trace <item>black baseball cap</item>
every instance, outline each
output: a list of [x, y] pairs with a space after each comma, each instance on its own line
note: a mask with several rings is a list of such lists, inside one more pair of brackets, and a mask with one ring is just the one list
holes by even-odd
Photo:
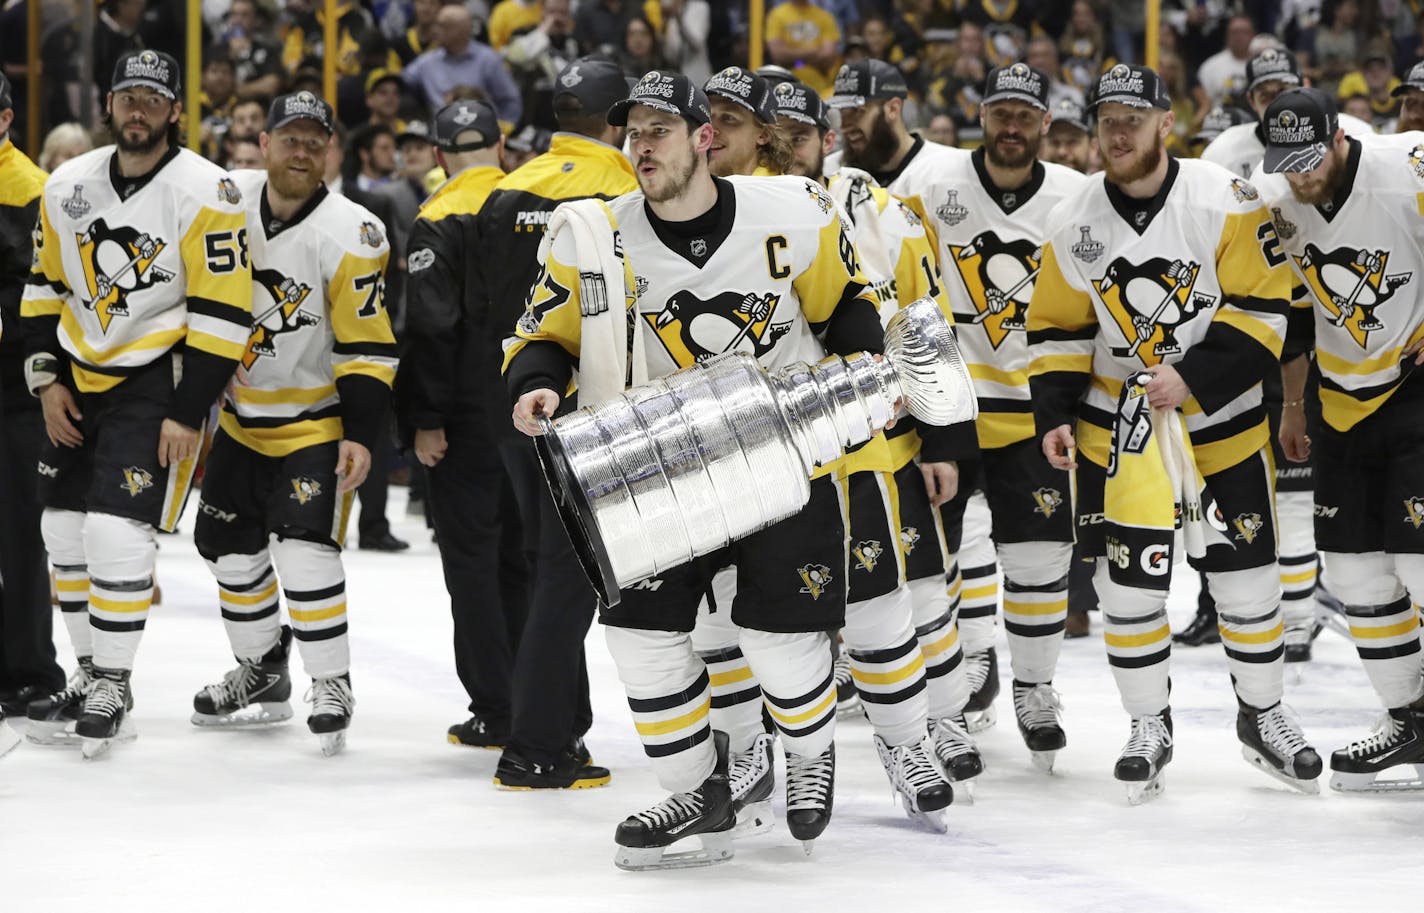
[[861, 107], [871, 101], [898, 98], [903, 99], [908, 96], [908, 86], [904, 76], [897, 67], [878, 59], [868, 58], [841, 66], [835, 80], [833, 94], [828, 103], [831, 108], [850, 108]]
[[[607, 59], [594, 57], [582, 57], [571, 62], [559, 73], [554, 82], [554, 98], [571, 96], [578, 101], [578, 112], [588, 114], [602, 114], [627, 97], [630, 87], [629, 81], [618, 66]], [[570, 110], [564, 105], [560, 105], [559, 110]]]
[[528, 124], [519, 131], [506, 138], [506, 149], [521, 153], [530, 152], [542, 154], [549, 150], [552, 140], [552, 135], [547, 129]]
[[[434, 144], [441, 150], [447, 152], [469, 152], [491, 147], [497, 143], [501, 135], [496, 111], [487, 101], [471, 99], [460, 99], [439, 109], [434, 119]], [[460, 137], [473, 132], [480, 138], [459, 142]]]
[[1391, 91], [1391, 96], [1396, 97], [1400, 96], [1412, 89], [1424, 90], [1424, 62], [1414, 64], [1403, 81]]
[[7, 77], [0, 71], [0, 111], [8, 110], [13, 108], [13, 101], [11, 85]]
[[698, 125], [709, 124], [711, 119], [710, 104], [704, 91], [683, 74], [675, 72], [654, 70], [644, 75], [633, 87], [626, 98], [618, 102], [608, 110], [607, 121], [612, 126], [626, 126], [629, 113], [634, 106], [642, 105], [667, 113], [681, 116]]
[[778, 117], [784, 117], [816, 126], [822, 131], [830, 130], [828, 112], [823, 101], [817, 92], [809, 86], [799, 81], [793, 80], [776, 84], [772, 90], [772, 97]]
[[326, 101], [306, 89], [277, 97], [272, 103], [268, 111], [267, 130], [270, 132], [301, 119], [313, 120], [329, 134], [334, 131], [334, 114], [332, 108]]
[[1301, 84], [1301, 76], [1298, 64], [1293, 54], [1275, 47], [1268, 47], [1252, 58], [1247, 64], [1246, 71], [1248, 92], [1255, 89], [1260, 83], [1276, 80], [1297, 86]]
[[709, 98], [717, 95], [751, 111], [762, 124], [775, 124], [777, 109], [771, 97], [771, 87], [765, 79], [740, 67], [730, 66], [714, 75], [705, 83], [703, 90]]
[[1171, 103], [1159, 76], [1153, 69], [1144, 66], [1124, 64], [1117, 64], [1099, 78], [1088, 105], [1089, 112], [1094, 112], [1103, 104], [1118, 103], [1137, 108], [1156, 108], [1160, 110], [1170, 110]]
[[1045, 74], [1023, 62], [1017, 62], [1009, 65], [992, 69], [987, 75], [981, 103], [987, 105], [1002, 101], [1013, 100], [1024, 102], [1045, 111], [1049, 110], [1048, 92], [1049, 80]]
[[1214, 107], [1204, 116], [1201, 129], [1197, 134], [1192, 137], [1192, 141], [1205, 143], [1214, 140], [1223, 132], [1231, 127], [1248, 123], [1254, 123], [1256, 119], [1251, 113], [1237, 108], [1218, 105]]
[[1313, 88], [1298, 88], [1285, 91], [1267, 107], [1263, 120], [1266, 143], [1263, 168], [1266, 173], [1288, 173], [1310, 171], [1320, 166], [1338, 129], [1338, 115], [1334, 101], [1325, 93]]
[[133, 87], [143, 87], [151, 89], [173, 100], [179, 100], [181, 92], [180, 68], [175, 58], [165, 53], [149, 49], [125, 52], [118, 60], [115, 67], [111, 84], [111, 91], [116, 92]]
[[1050, 110], [1051, 114], [1050, 129], [1053, 125], [1064, 124], [1073, 127], [1086, 133], [1090, 131], [1087, 115], [1084, 106], [1072, 97], [1063, 97], [1054, 102]]
[[774, 89], [776, 85], [785, 82], [794, 82], [799, 81], [792, 71], [784, 67], [773, 64], [767, 64], [754, 70], [755, 74], [766, 80]]

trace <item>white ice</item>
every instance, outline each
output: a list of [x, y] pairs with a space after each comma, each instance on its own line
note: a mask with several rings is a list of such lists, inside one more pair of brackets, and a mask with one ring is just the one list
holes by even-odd
[[[613, 783], [604, 789], [556, 793], [500, 792], [490, 784], [497, 754], [449, 745], [444, 730], [464, 717], [465, 698], [452, 669], [449, 610], [435, 549], [418, 521], [397, 522], [396, 533], [415, 543], [407, 554], [347, 552], [356, 711], [346, 753], [323, 759], [295, 699], [293, 722], [266, 733], [197, 731], [189, 722], [192, 694], [232, 666], [211, 580], [191, 544], [191, 518], [182, 535], [163, 537], [159, 571], [165, 602], [150, 617], [134, 678], [138, 740], [93, 763], [76, 752], [24, 745], [0, 762], [0, 913], [115, 911], [478, 910], [512, 902], [529, 911], [718, 911], [952, 910], [956, 913], [1417, 910], [1424, 796], [1299, 796], [1246, 764], [1234, 734], [1235, 707], [1220, 646], [1173, 651], [1175, 759], [1166, 772], [1166, 794], [1148, 806], [1130, 808], [1110, 769], [1129, 732], [1108, 669], [1096, 618], [1093, 638], [1066, 642], [1056, 684], [1063, 694], [1069, 743], [1049, 776], [1035, 770], [1011, 720], [1005, 647], [999, 725], [979, 737], [987, 765], [972, 806], [953, 806], [946, 836], [918, 830], [893, 803], [864, 721], [841, 722], [835, 819], [808, 859], [779, 820], [773, 832], [738, 843], [736, 859], [714, 868], [629, 874], [612, 866], [614, 826], [624, 817], [664, 797], [647, 768], [598, 626], [587, 641], [596, 722], [587, 739], [597, 762], [613, 769]], [[1288, 669], [1287, 697], [1322, 755], [1369, 731], [1379, 710], [1350, 644], [1326, 631], [1298, 682]], [[1171, 602], [1173, 624], [1186, 624], [1194, 606], [1195, 580], [1187, 574]], [[57, 647], [67, 665], [73, 658], [56, 614]], [[403, 515], [403, 489], [392, 489], [391, 516]], [[294, 657], [294, 699], [307, 684]]]

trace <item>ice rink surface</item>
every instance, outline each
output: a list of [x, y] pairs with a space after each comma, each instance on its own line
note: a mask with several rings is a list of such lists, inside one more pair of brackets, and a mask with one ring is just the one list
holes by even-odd
[[[1013, 723], [1002, 634], [1000, 724], [978, 737], [987, 765], [972, 806], [953, 805], [945, 836], [917, 829], [894, 804], [864, 720], [840, 721], [835, 819], [807, 858], [779, 819], [770, 833], [738, 842], [736, 858], [720, 867], [632, 874], [613, 867], [613, 830], [620, 819], [665, 797], [647, 769], [598, 626], [590, 634], [588, 652], [596, 722], [587, 740], [596, 761], [613, 769], [613, 783], [604, 789], [554, 793], [500, 792], [490, 785], [497, 753], [448, 745], [444, 729], [464, 717], [465, 698], [452, 669], [448, 603], [435, 550], [417, 520], [395, 524], [414, 547], [404, 554], [347, 553], [356, 711], [345, 754], [324, 759], [304, 724], [306, 679], [294, 655], [294, 721], [265, 732], [199, 732], [189, 722], [192, 694], [232, 667], [209, 573], [191, 545], [191, 506], [182, 534], [163, 538], [158, 570], [165, 602], [151, 614], [134, 677], [138, 739], [91, 763], [76, 752], [23, 745], [0, 764], [0, 913], [91, 911], [425, 911], [434, 909], [561, 911], [944, 911], [959, 913], [1382, 910], [1418, 909], [1416, 866], [1424, 833], [1424, 794], [1386, 797], [1296, 794], [1245, 764], [1234, 734], [1235, 707], [1220, 647], [1178, 648], [1173, 655], [1176, 746], [1161, 799], [1131, 808], [1110, 770], [1130, 731], [1111, 680], [1096, 618], [1093, 638], [1066, 642], [1056, 685], [1063, 694], [1069, 743], [1051, 776], [1033, 769]], [[1322, 755], [1369, 731], [1379, 711], [1351, 646], [1327, 631], [1298, 679], [1288, 667], [1287, 697]], [[1189, 573], [1170, 605], [1175, 627], [1190, 619], [1196, 587]], [[72, 655], [57, 615], [60, 660], [71, 667]], [[392, 489], [390, 513], [403, 515], [404, 489]]]

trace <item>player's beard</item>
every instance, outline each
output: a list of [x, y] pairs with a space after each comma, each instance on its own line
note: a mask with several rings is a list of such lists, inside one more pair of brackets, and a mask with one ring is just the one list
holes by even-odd
[[997, 134], [993, 139], [986, 137], [985, 154], [988, 161], [996, 167], [1008, 169], [1018, 169], [1028, 166], [1037, 159], [1042, 137], [1037, 132], [1032, 135], [1020, 133], [1017, 137], [1023, 144], [1017, 153], [1005, 153], [1000, 151]]
[[315, 192], [323, 180], [323, 172], [322, 163], [313, 161], [309, 170], [304, 174], [291, 171], [286, 165], [268, 168], [268, 180], [275, 192], [283, 198], [294, 200], [305, 200]]
[[[116, 131], [115, 144], [120, 151], [130, 154], [144, 154], [154, 151], [166, 137], [168, 126], [165, 122], [156, 127], [149, 125], [146, 121], [136, 120], [124, 125]], [[142, 137], [135, 139], [129, 139], [129, 131], [135, 127], [142, 127], [145, 131]]]
[[652, 203], [663, 203], [677, 198], [683, 195], [689, 186], [696, 171], [698, 153], [695, 146], [695, 141], [689, 141], [688, 154], [680, 161], [673, 162], [669, 161], [659, 162], [659, 172], [653, 177], [660, 180], [659, 184], [645, 183], [640, 174], [638, 180], [647, 200]]
[[846, 164], [873, 173], [882, 171], [899, 149], [899, 139], [886, 118], [883, 110], [877, 110], [874, 121], [869, 130], [865, 131], [866, 137], [865, 147], [857, 153], [848, 144], [845, 148], [843, 157]]
[[818, 142], [814, 160], [804, 164], [796, 162], [788, 173], [792, 175], [805, 177], [818, 182], [824, 177], [824, 161], [825, 157], [823, 148]]
[[1120, 185], [1132, 183], [1148, 176], [1157, 168], [1165, 154], [1165, 146], [1161, 134], [1154, 132], [1151, 146], [1144, 152], [1139, 154], [1123, 167], [1117, 168], [1109, 151], [1105, 150], [1102, 160], [1103, 167], [1107, 174], [1107, 179], [1114, 184]]
[[1311, 181], [1303, 187], [1293, 181], [1289, 182], [1293, 197], [1300, 203], [1308, 205], [1320, 205], [1333, 199], [1341, 184], [1346, 163], [1345, 157], [1333, 153], [1328, 156], [1328, 164], [1320, 179]]

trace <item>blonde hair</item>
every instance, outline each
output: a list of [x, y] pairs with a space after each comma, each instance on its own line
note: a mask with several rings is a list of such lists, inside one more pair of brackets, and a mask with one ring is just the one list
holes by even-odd
[[760, 125], [767, 131], [768, 139], [767, 143], [757, 146], [758, 164], [780, 175], [788, 174], [794, 162], [794, 153], [787, 132], [778, 124], [764, 124]]
[[64, 161], [95, 148], [91, 137], [80, 123], [70, 122], [55, 126], [45, 137], [37, 163], [41, 169], [48, 173]]

